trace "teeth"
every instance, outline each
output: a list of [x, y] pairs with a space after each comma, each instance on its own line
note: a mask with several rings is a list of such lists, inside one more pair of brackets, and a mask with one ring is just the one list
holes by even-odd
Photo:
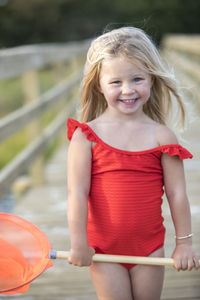
[[136, 101], [136, 99], [133, 99], [129, 100], [121, 100], [127, 103], [130, 103]]

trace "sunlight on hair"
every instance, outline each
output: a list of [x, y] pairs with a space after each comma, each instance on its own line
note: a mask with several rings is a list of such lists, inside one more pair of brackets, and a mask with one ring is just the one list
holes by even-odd
[[110, 59], [121, 55], [129, 59], [139, 67], [150, 75], [151, 75], [154, 81], [150, 97], [148, 101], [144, 106], [144, 112], [152, 119], [162, 124], [166, 124], [176, 129], [184, 128], [185, 120], [185, 109], [180, 91], [172, 69], [165, 63], [160, 55], [158, 50], [149, 36], [141, 29], [133, 27], [122, 27], [105, 33], [93, 40], [87, 54], [87, 59], [84, 70], [84, 75], [81, 88], [81, 110], [80, 115], [81, 121], [85, 122], [90, 121], [97, 117], [104, 112], [107, 107], [105, 99], [98, 89], [102, 61], [106, 59]]

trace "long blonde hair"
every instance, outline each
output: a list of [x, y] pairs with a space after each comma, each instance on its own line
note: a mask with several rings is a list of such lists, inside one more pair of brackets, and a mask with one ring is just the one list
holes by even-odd
[[131, 27], [122, 27], [103, 34], [94, 40], [93, 41], [88, 51], [87, 58], [84, 70], [84, 75], [81, 87], [81, 122], [87, 122], [93, 120], [103, 113], [107, 107], [107, 103], [103, 95], [99, 91], [98, 87], [102, 61], [107, 58], [111, 58], [122, 55], [133, 61], [135, 60], [140, 62], [144, 71], [153, 77], [153, 85], [151, 90], [151, 94], [149, 99], [143, 108], [145, 113], [152, 119], [162, 124], [166, 124], [168, 116], [172, 110], [174, 99], [180, 110], [180, 122], [183, 126], [185, 118], [185, 112], [176, 81], [172, 73], [168, 71], [166, 67], [161, 60], [158, 50], [152, 41], [142, 29]]

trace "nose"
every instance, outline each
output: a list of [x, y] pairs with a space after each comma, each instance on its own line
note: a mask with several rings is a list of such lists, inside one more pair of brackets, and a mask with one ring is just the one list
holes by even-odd
[[122, 93], [125, 94], [129, 94], [127, 95], [131, 94], [135, 92], [135, 87], [134, 89], [133, 83], [124, 83], [122, 89]]

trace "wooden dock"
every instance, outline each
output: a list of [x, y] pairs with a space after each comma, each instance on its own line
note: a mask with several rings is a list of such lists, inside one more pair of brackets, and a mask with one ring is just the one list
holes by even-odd
[[[189, 149], [194, 156], [192, 160], [184, 160], [187, 186], [187, 191], [190, 202], [191, 207], [192, 219], [192, 225], [194, 234], [193, 241], [194, 248], [196, 252], [200, 258], [200, 197], [200, 145], [199, 134], [200, 122], [199, 118], [194, 122], [193, 122], [188, 131], [184, 135], [186, 142], [185, 147]], [[182, 299], [187, 300], [200, 299], [200, 270], [186, 271], [177, 272], [172, 268], [166, 268], [166, 271], [164, 287], [162, 295], [162, 300], [174, 299]], [[169, 210], [165, 201], [163, 208], [163, 212], [165, 219], [165, 224], [167, 229], [166, 242], [166, 256], [170, 256], [173, 250], [174, 244], [174, 231], [170, 215]]]
[[[53, 247], [58, 250], [65, 250], [69, 249], [69, 232], [67, 227], [66, 212], [67, 193], [66, 190], [66, 166], [67, 146], [63, 145], [57, 152], [51, 161], [47, 164], [45, 174], [45, 185], [31, 189], [17, 200], [12, 213], [23, 217], [40, 227], [47, 235]], [[54, 266], [32, 282], [31, 286], [28, 292], [24, 294], [9, 296], [0, 296], [0, 299], [41, 300], [93, 300], [97, 299], [90, 278], [89, 273], [87, 268], [80, 268], [71, 266], [65, 261], [58, 261], [54, 261]], [[200, 146], [199, 135], [200, 121], [196, 121], [185, 135], [188, 145], [184, 145], [194, 154], [194, 159], [185, 162], [188, 192], [191, 204], [194, 239], [194, 248], [200, 256], [200, 203], [199, 199], [200, 191]], [[164, 287], [162, 296], [162, 300], [182, 299], [187, 300], [200, 299], [200, 271], [193, 271], [177, 272], [172, 268], [166, 266], [166, 273]], [[174, 244], [174, 232], [167, 203], [164, 199], [163, 212], [167, 229], [166, 242], [166, 256], [170, 256], [173, 250]]]

